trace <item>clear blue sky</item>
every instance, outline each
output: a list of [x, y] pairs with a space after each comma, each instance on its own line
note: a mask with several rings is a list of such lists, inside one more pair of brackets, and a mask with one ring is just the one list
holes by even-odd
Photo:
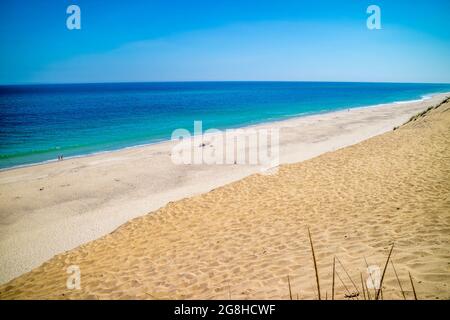
[[[1, 0], [0, 5], [0, 84], [20, 83], [141, 81], [248, 80], [375, 81], [414, 82], [450, 82], [450, 0], [422, 0], [412, 1], [390, 0], [302, 0], [286, 1], [246, 0], [236, 1], [214, 0], [149, 0], [145, 1], [91, 0]], [[366, 26], [367, 8], [371, 3], [381, 7], [382, 30], [368, 30]], [[66, 9], [72, 3], [81, 7], [81, 30], [67, 30], [66, 25]]]

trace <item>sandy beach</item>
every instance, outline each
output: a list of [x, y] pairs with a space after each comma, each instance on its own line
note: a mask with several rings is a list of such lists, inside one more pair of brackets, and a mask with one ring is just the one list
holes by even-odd
[[[41, 298], [60, 299], [73, 298], [164, 299], [168, 298], [235, 299], [288, 299], [287, 278], [289, 274], [294, 293], [301, 299], [316, 299], [314, 273], [306, 228], [310, 227], [315, 242], [324, 295], [330, 288], [332, 259], [336, 254], [355, 279], [365, 272], [364, 256], [369, 263], [382, 266], [391, 244], [395, 242], [393, 259], [409, 299], [413, 296], [406, 277], [409, 270], [417, 283], [417, 290], [422, 299], [450, 299], [450, 203], [449, 102], [429, 112], [424, 116], [393, 131], [416, 114], [440, 103], [446, 95], [438, 95], [426, 101], [353, 109], [262, 124], [257, 128], [280, 127], [280, 169], [275, 175], [261, 175], [256, 165], [175, 165], [169, 160], [174, 141], [0, 172], [0, 282], [0, 298]], [[82, 290], [66, 289], [67, 268], [70, 264], [81, 266]], [[387, 298], [401, 298], [396, 278], [389, 271], [383, 291]], [[336, 298], [344, 298], [344, 289], [340, 288]]]

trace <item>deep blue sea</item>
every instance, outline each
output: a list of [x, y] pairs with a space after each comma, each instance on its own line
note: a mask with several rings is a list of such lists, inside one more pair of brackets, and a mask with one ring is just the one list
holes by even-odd
[[0, 168], [4, 168], [54, 160], [61, 154], [68, 157], [116, 149], [170, 139], [173, 129], [185, 128], [193, 132], [193, 120], [203, 120], [203, 130], [211, 128], [224, 129], [309, 114], [393, 102], [419, 99], [431, 94], [450, 91], [450, 84], [337, 83], [315, 82], [176, 82], [170, 83], [138, 83], [0, 86]]

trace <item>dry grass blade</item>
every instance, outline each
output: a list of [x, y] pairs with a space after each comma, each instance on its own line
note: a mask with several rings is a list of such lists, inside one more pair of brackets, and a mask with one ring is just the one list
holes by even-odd
[[336, 257], [336, 258], [338, 262], [339, 263], [346, 274], [348, 278], [349, 279], [356, 290], [357, 293], [360, 294], [359, 290], [352, 278], [350, 276], [346, 269], [338, 257]]
[[371, 297], [369, 289], [367, 286], [367, 282], [364, 282], [365, 287], [367, 295], [368, 300], [371, 300]]
[[335, 290], [335, 256], [333, 259], [333, 267], [332, 284], [332, 300], [334, 300]]
[[417, 297], [413, 281], [412, 277], [409, 271], [409, 276], [413, 292], [415, 300], [418, 300]]
[[317, 264], [316, 260], [315, 255], [312, 238], [311, 235], [309, 227], [308, 229], [308, 233], [311, 247], [313, 260], [314, 264], [315, 272], [316, 276], [316, 280], [318, 295], [318, 300], [321, 300], [320, 287], [318, 271]]
[[392, 253], [394, 246], [394, 244], [393, 243], [391, 248], [387, 259], [385, 265], [380, 282], [379, 287], [377, 294], [375, 298], [375, 300], [378, 300], [380, 293], [382, 289], [382, 286], [386, 270]]
[[363, 280], [362, 272], [361, 271], [360, 276], [361, 282], [363, 294], [364, 300], [368, 300], [366, 298], [365, 288]]
[[336, 275], [337, 275], [339, 280], [340, 280], [346, 291], [348, 295], [349, 296], [353, 295], [352, 294], [347, 287], [339, 275], [339, 274], [336, 270]]
[[406, 296], [401, 284], [401, 282], [399, 278], [393, 262], [391, 259], [391, 263], [396, 277], [402, 294], [404, 299], [405, 300], [406, 300]]
[[290, 300], [293, 300], [292, 295], [290, 280], [289, 274], [287, 277], [288, 282], [289, 292]]

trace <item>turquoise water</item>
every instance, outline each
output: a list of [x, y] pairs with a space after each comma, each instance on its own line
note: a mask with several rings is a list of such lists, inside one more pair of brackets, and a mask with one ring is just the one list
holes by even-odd
[[242, 126], [301, 115], [400, 101], [420, 99], [427, 95], [450, 91], [450, 84], [344, 83], [308, 82], [195, 82], [175, 83], [136, 83], [45, 85], [0, 86], [0, 168], [4, 168], [41, 162], [55, 159], [61, 154], [68, 157], [116, 149], [170, 139], [172, 131], [178, 128], [184, 128], [193, 132], [193, 121], [203, 120], [203, 130], [211, 128], [221, 129]]

